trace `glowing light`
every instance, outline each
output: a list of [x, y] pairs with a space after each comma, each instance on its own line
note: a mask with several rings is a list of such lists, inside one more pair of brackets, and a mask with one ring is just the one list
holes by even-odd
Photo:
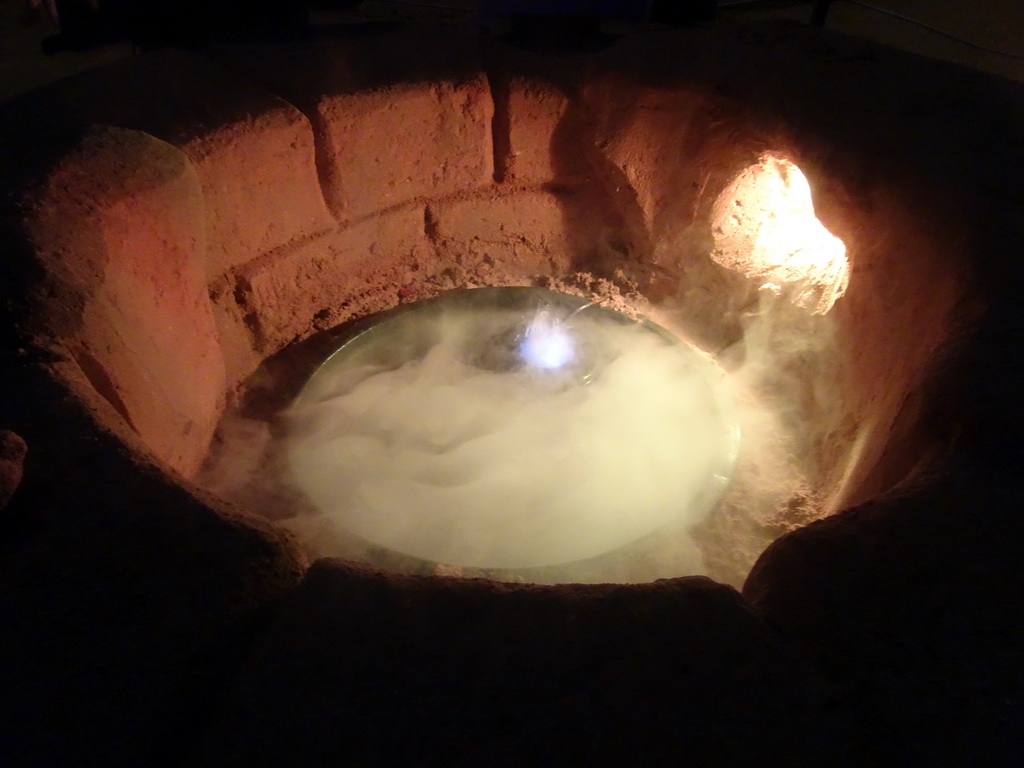
[[547, 369], [558, 369], [573, 360], [575, 351], [572, 339], [561, 323], [546, 310], [540, 310], [528, 326], [524, 338], [520, 346], [520, 355], [528, 364]]
[[727, 187], [715, 202], [711, 212], [715, 247], [711, 257], [716, 263], [781, 291], [782, 286], [790, 286], [794, 303], [811, 310], [815, 314], [825, 314], [844, 293], [849, 282], [849, 268], [844, 242], [831, 234], [815, 216], [810, 187], [805, 176], [794, 163], [767, 153], [756, 163], [743, 170]]

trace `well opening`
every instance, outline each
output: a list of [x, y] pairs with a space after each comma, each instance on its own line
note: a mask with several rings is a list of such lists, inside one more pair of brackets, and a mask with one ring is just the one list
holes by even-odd
[[[616, 250], [612, 242], [628, 243], [628, 225], [600, 220], [611, 205], [580, 221], [573, 196], [602, 194], [599, 184], [583, 189], [472, 194], [453, 213], [430, 203], [423, 204], [424, 228], [437, 247], [421, 262], [414, 248], [367, 303], [370, 311], [394, 303], [409, 304], [444, 291], [515, 285], [540, 285], [652, 317], [721, 365], [729, 381], [723, 386], [742, 436], [735, 474], [723, 499], [696, 519], [688, 519], [606, 557], [589, 558], [573, 567], [512, 569], [478, 567], [428, 558], [413, 558], [297, 522], [289, 508], [294, 491], [269, 485], [259, 457], [281, 416], [281, 390], [293, 392], [307, 356], [328, 352], [349, 326], [318, 331], [304, 343], [277, 351], [241, 388], [213, 443], [213, 453], [198, 481], [242, 505], [295, 527], [312, 555], [349, 557], [397, 571], [476, 576], [542, 583], [574, 581], [642, 581], [702, 573], [739, 587], [763, 548], [781, 534], [891, 489], [934, 460], [936, 447], [915, 439], [915, 413], [903, 410], [910, 394], [921, 386], [951, 328], [947, 324], [958, 296], [953, 269], [944, 274], [940, 247], [906, 221], [865, 222], [839, 179], [807, 178], [793, 159], [801, 155], [791, 147], [764, 149], [764, 133], [748, 128], [748, 137], [735, 137], [725, 150], [713, 134], [688, 162], [707, 168], [703, 184], [687, 199], [670, 200], [677, 213], [660, 212], [661, 232], [640, 250]], [[889, 288], [901, 299], [880, 302], [872, 273], [886, 269], [888, 235], [908, 243], [907, 234], [919, 239], [897, 257], [906, 271]], [[881, 478], [875, 466], [895, 426], [901, 431], [902, 471], [887, 465]], [[537, 266], [492, 244], [510, 241], [527, 243], [544, 269], [540, 274], [528, 270]], [[476, 213], [469, 241], [447, 240], [438, 232], [461, 226]], [[337, 308], [320, 307], [306, 327], [328, 325]], [[579, 228], [604, 230], [581, 251]], [[912, 273], [920, 267], [937, 278], [924, 289]], [[338, 295], [349, 314], [364, 317], [350, 295]], [[815, 215], [818, 204], [827, 210], [837, 237]], [[428, 506], [409, 494], [400, 505], [414, 509]], [[547, 244], [557, 236], [569, 244], [561, 253]], [[627, 140], [642, 143], [656, 138], [639, 131]], [[655, 168], [637, 174], [656, 177]]]

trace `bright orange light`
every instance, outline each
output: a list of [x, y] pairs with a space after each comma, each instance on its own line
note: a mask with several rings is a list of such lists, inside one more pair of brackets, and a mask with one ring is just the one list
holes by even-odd
[[770, 154], [764, 154], [752, 165], [743, 170], [718, 197], [712, 208], [712, 223], [714, 239], [713, 261], [761, 282], [763, 287], [781, 292], [784, 286], [790, 287], [793, 302], [818, 314], [826, 314], [848, 286], [849, 272], [845, 243], [829, 232], [815, 216], [809, 185], [806, 178], [794, 163]]

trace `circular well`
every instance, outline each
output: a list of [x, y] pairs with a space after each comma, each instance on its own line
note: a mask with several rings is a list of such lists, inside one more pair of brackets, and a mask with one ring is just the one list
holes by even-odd
[[449, 292], [437, 298], [403, 307], [352, 336], [313, 373], [286, 414], [285, 452], [292, 481], [312, 500], [319, 529], [337, 527], [385, 549], [431, 562], [477, 568], [522, 569], [576, 562], [617, 550], [668, 525], [703, 519], [722, 497], [735, 460], [740, 435], [723, 389], [723, 373], [709, 357], [647, 320], [636, 320], [581, 298], [537, 288], [484, 288]]

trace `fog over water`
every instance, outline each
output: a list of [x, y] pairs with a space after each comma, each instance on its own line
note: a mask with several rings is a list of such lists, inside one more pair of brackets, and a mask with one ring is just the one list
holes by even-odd
[[[770, 286], [744, 311], [739, 339], [712, 357], [664, 332], [595, 306], [573, 314], [584, 300], [537, 289], [519, 289], [543, 298], [512, 308], [471, 300], [472, 318], [465, 307], [412, 304], [372, 324], [325, 364], [321, 361], [345, 336], [298, 366], [320, 365], [297, 398], [254, 411], [245, 406], [225, 414], [199, 484], [294, 531], [311, 557], [331, 556], [366, 561], [384, 569], [420, 573], [438, 572], [543, 583], [617, 581], [633, 582], [703, 573], [739, 587], [758, 554], [778, 535], [828, 513], [819, 457], [844, 424], [832, 318], [804, 311]], [[301, 386], [306, 376], [289, 363], [265, 370], [250, 382], [250, 395]], [[692, 319], [670, 311], [658, 315], [662, 323], [683, 335]], [[461, 296], [487, 296], [490, 288], [452, 292]]]
[[[583, 560], [613, 550], [667, 525], [700, 521], [717, 498], [729, 469], [736, 436], [715, 364], [684, 344], [673, 344], [641, 325], [608, 320], [608, 311], [590, 308], [574, 315], [564, 307], [548, 306], [528, 314], [504, 309], [401, 315], [354, 342], [319, 370], [285, 416], [287, 474], [314, 504], [309, 511], [284, 522], [320, 554], [331, 554], [331, 541], [347, 531], [380, 546], [432, 562], [482, 568], [528, 568]], [[678, 541], [676, 545], [688, 572], [701, 572], [701, 554], [691, 541]]]

